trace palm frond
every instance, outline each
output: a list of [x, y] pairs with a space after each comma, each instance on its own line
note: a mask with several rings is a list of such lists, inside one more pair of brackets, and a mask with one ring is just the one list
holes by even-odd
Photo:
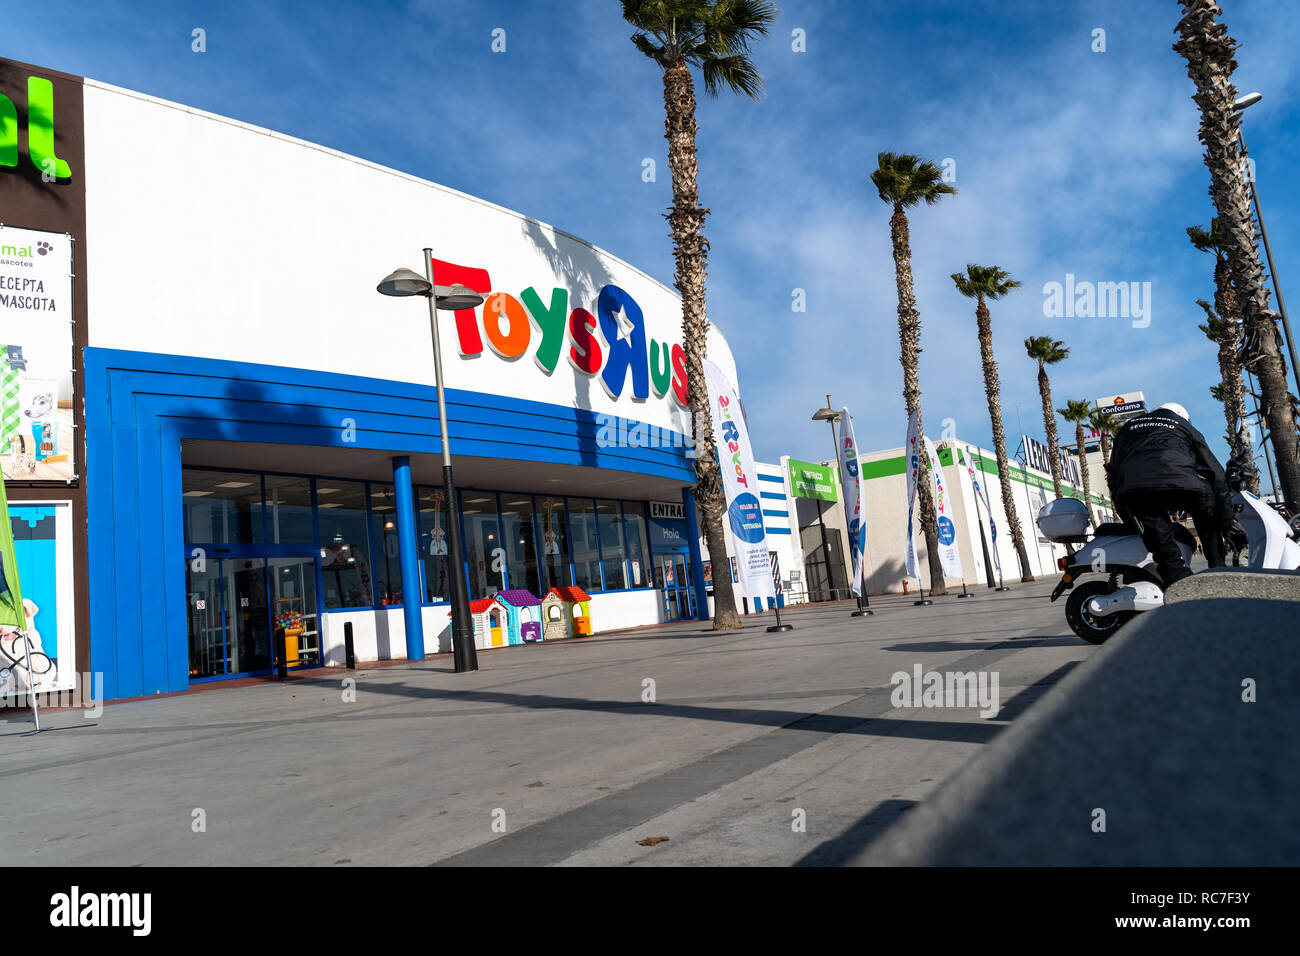
[[712, 97], [716, 97], [724, 86], [737, 93], [741, 93], [755, 99], [761, 98], [763, 90], [762, 77], [750, 58], [743, 53], [724, 57], [712, 56], [698, 58], [706, 93]]
[[943, 170], [936, 164], [912, 154], [896, 154], [882, 151], [878, 156], [878, 168], [869, 175], [881, 200], [908, 208], [915, 206], [923, 201], [928, 205], [933, 205], [946, 196], [955, 194], [958, 189], [942, 181]]

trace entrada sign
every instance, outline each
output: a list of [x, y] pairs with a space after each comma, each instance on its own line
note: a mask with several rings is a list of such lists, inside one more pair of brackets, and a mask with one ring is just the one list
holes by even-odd
[[[476, 357], [484, 352], [483, 339], [502, 358], [517, 359], [534, 344], [533, 327], [540, 333], [532, 358], [547, 375], [555, 371], [567, 340], [567, 361], [578, 373], [599, 378], [607, 394], [617, 401], [630, 374], [632, 398], [645, 401], [652, 391], [660, 398], [671, 393], [681, 407], [689, 407], [686, 355], [680, 344], [647, 340], [643, 310], [629, 293], [612, 283], [602, 287], [597, 295], [596, 316], [583, 307], [569, 308], [569, 293], [565, 288], [553, 287], [547, 304], [532, 286], [516, 297], [506, 292], [493, 292], [488, 271], [434, 259], [434, 274], [438, 285], [462, 284], [486, 296], [481, 324], [473, 308], [454, 312], [461, 357]], [[598, 328], [606, 344], [604, 349], [594, 333]]]
[[683, 502], [649, 501], [651, 519], [684, 519], [685, 515]]
[[[53, 84], [48, 79], [32, 76], [27, 79], [27, 131], [28, 159], [46, 182], [65, 181], [72, 177], [69, 164], [55, 155]], [[17, 167], [19, 162], [18, 112], [13, 100], [0, 93], [0, 167]]]

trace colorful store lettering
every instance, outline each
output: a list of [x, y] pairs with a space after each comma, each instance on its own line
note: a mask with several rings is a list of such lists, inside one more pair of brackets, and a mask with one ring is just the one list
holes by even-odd
[[[29, 160], [45, 181], [65, 181], [71, 178], [69, 164], [55, 155], [54, 106], [53, 85], [48, 79], [32, 76], [27, 80], [27, 107], [26, 111], [28, 154]], [[0, 167], [17, 167], [19, 163], [18, 111], [14, 101], [0, 93]]]
[[[619, 399], [630, 374], [632, 399], [646, 401], [652, 392], [660, 398], [671, 393], [680, 406], [688, 407], [686, 356], [680, 344], [647, 340], [643, 310], [630, 294], [613, 283], [602, 287], [597, 297], [596, 316], [581, 306], [570, 309], [568, 290], [554, 287], [547, 302], [530, 286], [517, 297], [503, 292], [491, 292], [484, 301], [482, 326], [473, 308], [454, 312], [461, 357], [479, 356], [484, 350], [483, 339], [501, 357], [512, 360], [524, 355], [534, 342], [534, 326], [540, 334], [533, 357], [538, 366], [548, 375], [554, 372], [564, 351], [572, 368], [584, 375], [598, 377], [609, 396]], [[435, 274], [439, 285], [462, 284], [484, 295], [492, 290], [489, 271], [434, 259]]]

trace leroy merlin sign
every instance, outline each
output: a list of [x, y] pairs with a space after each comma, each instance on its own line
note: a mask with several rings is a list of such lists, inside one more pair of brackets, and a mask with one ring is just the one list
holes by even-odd
[[836, 481], [831, 467], [790, 459], [788, 464], [794, 497], [809, 498], [831, 501], [838, 500]]
[[[28, 160], [45, 182], [66, 181], [72, 177], [69, 164], [55, 155], [54, 112], [53, 84], [47, 79], [33, 76], [27, 78], [27, 100], [26, 107]], [[0, 167], [17, 167], [19, 163], [19, 130], [17, 106], [9, 96], [0, 93]]]

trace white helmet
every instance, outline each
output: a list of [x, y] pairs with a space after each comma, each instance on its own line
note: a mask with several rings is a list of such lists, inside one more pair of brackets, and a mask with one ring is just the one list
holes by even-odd
[[1190, 417], [1185, 407], [1178, 403], [1169, 402], [1158, 406], [1156, 410], [1167, 410], [1172, 412], [1186, 421], [1190, 422]]

